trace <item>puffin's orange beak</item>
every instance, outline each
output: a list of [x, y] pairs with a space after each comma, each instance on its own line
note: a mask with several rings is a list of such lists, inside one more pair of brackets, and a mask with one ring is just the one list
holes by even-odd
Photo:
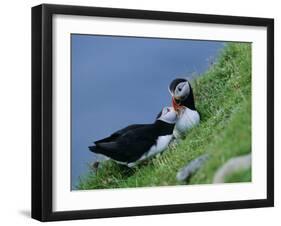
[[181, 109], [181, 105], [178, 104], [174, 98], [173, 96], [172, 98], [172, 105], [176, 112], [177, 110], [177, 112]]

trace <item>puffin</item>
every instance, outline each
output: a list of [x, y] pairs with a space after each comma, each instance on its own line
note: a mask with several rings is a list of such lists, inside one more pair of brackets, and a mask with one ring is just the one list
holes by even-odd
[[150, 158], [164, 151], [168, 146], [173, 137], [173, 132], [177, 119], [177, 114], [173, 107], [164, 107], [161, 111], [157, 116], [155, 122], [151, 124], [136, 124], [130, 125], [122, 129], [115, 132], [108, 137], [94, 142], [95, 145], [88, 147], [90, 151], [99, 154], [103, 155], [108, 158], [120, 164], [125, 165], [131, 168], [135, 166], [142, 161]]
[[177, 121], [175, 126], [174, 133], [175, 138], [180, 138], [184, 136], [188, 130], [199, 124], [200, 120], [200, 115], [198, 111], [196, 110], [195, 105], [194, 97], [192, 88], [189, 81], [187, 79], [183, 78], [175, 78], [170, 84], [168, 88], [169, 91], [172, 97], [172, 103], [173, 107], [177, 113], [178, 117]]

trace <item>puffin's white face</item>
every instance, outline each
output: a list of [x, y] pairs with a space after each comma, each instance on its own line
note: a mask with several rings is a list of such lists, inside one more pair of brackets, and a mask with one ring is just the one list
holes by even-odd
[[188, 81], [184, 82], [182, 82], [177, 85], [173, 93], [174, 98], [178, 100], [183, 99], [189, 95], [190, 91], [190, 87], [188, 83]]
[[175, 124], [177, 120], [177, 114], [173, 107], [164, 107], [159, 118], [157, 119], [171, 124]]

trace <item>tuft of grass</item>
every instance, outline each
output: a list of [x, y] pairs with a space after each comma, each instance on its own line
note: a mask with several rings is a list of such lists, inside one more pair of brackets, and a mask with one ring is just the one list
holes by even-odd
[[[92, 189], [115, 188], [141, 187], [162, 186], [185, 184], [204, 184], [212, 182], [213, 176], [217, 169], [229, 159], [233, 157], [243, 155], [251, 152], [251, 44], [247, 43], [228, 43], [221, 52], [215, 63], [200, 77], [193, 81], [194, 93], [196, 101], [196, 106], [201, 116], [201, 124], [188, 132], [183, 140], [179, 141], [178, 145], [172, 146], [162, 154], [151, 159], [146, 164], [142, 164], [133, 169], [129, 169], [119, 165], [111, 161], [104, 163], [97, 173], [91, 172], [81, 178], [80, 182], [77, 186], [77, 189]], [[181, 183], [176, 180], [176, 174], [179, 169], [183, 167], [191, 161], [204, 153], [209, 153], [209, 158], [203, 166], [185, 183]], [[242, 171], [227, 179], [227, 182], [251, 181], [251, 174], [249, 171]]]

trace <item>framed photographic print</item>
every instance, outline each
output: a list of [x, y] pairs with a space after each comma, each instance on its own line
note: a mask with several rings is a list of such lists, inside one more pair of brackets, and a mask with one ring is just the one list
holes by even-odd
[[32, 217], [41, 221], [46, 221], [172, 213], [274, 206], [274, 201], [274, 104], [274, 19], [137, 10], [42, 4], [32, 8]]

